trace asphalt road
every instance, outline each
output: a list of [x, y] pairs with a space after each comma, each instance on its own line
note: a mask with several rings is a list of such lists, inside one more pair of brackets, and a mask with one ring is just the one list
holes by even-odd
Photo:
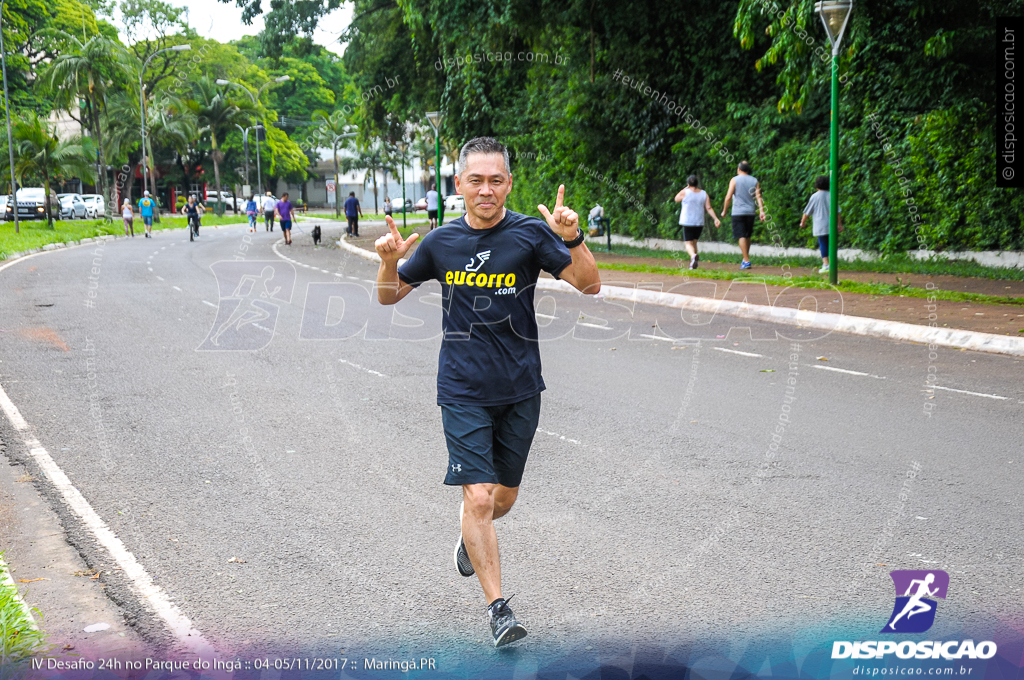
[[[377, 266], [337, 249], [338, 226], [330, 222], [319, 249], [303, 231], [288, 248], [275, 232], [204, 228], [195, 244], [181, 230], [81, 247], [24, 260], [0, 273], [0, 383], [55, 462], [177, 606], [217, 649], [315, 649], [356, 654], [489, 653], [483, 598], [475, 579], [460, 579], [451, 561], [460, 493], [441, 484], [447, 460], [435, 393], [440, 313], [427, 285], [397, 308], [427, 323], [404, 326], [389, 340], [378, 321], [354, 338], [361, 307], [353, 286], [369, 287]], [[835, 334], [798, 343], [772, 338], [777, 328], [720, 316], [681, 342], [643, 338], [666, 310], [548, 293], [538, 307], [545, 329], [543, 411], [518, 505], [498, 526], [505, 588], [530, 633], [518, 652], [539, 654], [585, 640], [612, 639], [651, 642], [755, 634], [786, 626], [825, 629], [858, 621], [877, 632], [893, 607], [892, 569], [943, 568], [952, 578], [941, 627], [1021, 615], [1024, 390], [1021, 359], [924, 347]], [[166, 627], [139, 603], [126, 578], [111, 569], [106, 590], [147, 638], [167, 642]], [[45, 482], [37, 482], [61, 515], [71, 541], [93, 565], [112, 564]], [[3, 418], [0, 429], [10, 457], [26, 460], [19, 434]], [[225, 324], [237, 303], [266, 313], [243, 328]], [[258, 287], [266, 266], [275, 274], [266, 290]], [[930, 366], [942, 390], [925, 390]]]

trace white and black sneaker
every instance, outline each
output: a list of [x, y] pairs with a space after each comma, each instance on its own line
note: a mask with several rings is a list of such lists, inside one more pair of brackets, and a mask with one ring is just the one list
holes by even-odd
[[475, 571], [465, 546], [461, 531], [461, 527], [464, 510], [464, 501], [460, 506], [460, 534], [454, 550], [454, 562], [460, 574], [464, 577], [474, 576]]
[[491, 628], [494, 640], [494, 646], [497, 648], [523, 638], [527, 635], [527, 631], [516, 619], [511, 609], [508, 605], [508, 600], [500, 598], [488, 607]]

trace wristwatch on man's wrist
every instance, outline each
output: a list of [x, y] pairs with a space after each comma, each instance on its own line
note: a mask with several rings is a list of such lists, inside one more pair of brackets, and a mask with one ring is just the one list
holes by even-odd
[[580, 245], [584, 242], [585, 238], [585, 233], [582, 229], [578, 227], [578, 232], [577, 236], [573, 239], [567, 241], [563, 239], [563, 243], [567, 248], [571, 249]]

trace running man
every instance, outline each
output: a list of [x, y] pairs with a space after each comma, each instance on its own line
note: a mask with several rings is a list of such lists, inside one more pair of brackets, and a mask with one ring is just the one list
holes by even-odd
[[426, 193], [426, 204], [430, 226], [431, 231], [438, 226], [438, 203], [439, 195], [432, 183], [429, 190]]
[[737, 175], [730, 182], [721, 213], [724, 217], [730, 201], [734, 198], [732, 217], [733, 237], [737, 239], [742, 255], [741, 269], [748, 269], [752, 267], [749, 256], [749, 251], [754, 224], [755, 208], [755, 198], [760, 218], [763, 223], [766, 218], [759, 181], [751, 175], [752, 169], [748, 161], [741, 161], [737, 169]]
[[429, 232], [401, 270], [397, 263], [418, 239], [417, 233], [403, 240], [392, 218], [386, 218], [390, 231], [374, 243], [381, 260], [377, 279], [379, 303], [395, 305], [425, 280], [439, 280], [443, 293], [443, 340], [440, 351], [437, 391], [449, 456], [445, 485], [462, 486], [461, 535], [456, 543], [454, 559], [460, 575], [468, 577], [476, 574], [483, 589], [495, 647], [504, 645], [527, 635], [502, 594], [498, 543], [493, 521], [508, 513], [516, 499], [540, 413], [540, 394], [544, 389], [534, 305], [534, 289], [541, 269], [565, 281], [587, 295], [600, 292], [600, 276], [593, 256], [585, 245], [577, 214], [563, 204], [565, 187], [560, 185], [553, 211], [537, 206], [545, 221], [504, 208], [513, 184], [506, 147], [488, 136], [467, 141], [460, 154], [456, 190], [464, 195], [467, 213], [441, 229]]
[[150, 196], [150, 193], [147, 189], [138, 203], [140, 214], [145, 226], [145, 238], [152, 238], [152, 230], [155, 202]]
[[280, 222], [281, 229], [283, 233], [286, 245], [291, 245], [291, 232], [294, 209], [292, 204], [289, 200], [289, 195], [286, 191], [282, 196], [281, 200], [276, 204], [275, 213]]
[[[937, 586], [934, 592], [929, 587], [935, 580], [935, 575], [929, 572], [924, 579], [915, 579], [911, 581], [904, 595], [910, 597], [901, 613], [890, 622], [889, 627], [894, 631], [896, 630], [895, 626], [897, 621], [906, 613], [908, 621], [914, 614], [924, 613], [932, 610], [932, 606], [920, 600], [927, 596], [934, 596], [941, 589]], [[918, 589], [912, 596], [911, 591], [914, 587], [914, 584], [918, 584]]]
[[345, 212], [348, 224], [347, 233], [349, 236], [354, 238], [359, 236], [358, 231], [358, 220], [362, 215], [361, 206], [354, 192], [350, 192], [349, 197], [344, 204]]
[[[210, 339], [213, 345], [218, 346], [221, 335], [228, 330], [233, 329], [240, 332], [242, 327], [249, 324], [255, 324], [270, 317], [270, 312], [254, 304], [254, 301], [270, 299], [282, 289], [279, 285], [272, 291], [268, 289], [267, 282], [274, 277], [274, 268], [268, 265], [262, 269], [260, 276], [248, 275], [243, 275], [231, 296], [223, 300], [237, 299], [239, 303], [228, 318]], [[250, 284], [247, 292], [242, 292], [247, 283]]]

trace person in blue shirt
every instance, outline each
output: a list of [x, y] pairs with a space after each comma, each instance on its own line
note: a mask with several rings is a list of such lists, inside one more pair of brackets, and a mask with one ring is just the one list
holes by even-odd
[[359, 201], [355, 197], [355, 192], [350, 192], [349, 197], [344, 204], [345, 213], [347, 218], [348, 224], [346, 232], [349, 236], [355, 238], [359, 236], [358, 231], [358, 218], [362, 216], [361, 207]]
[[145, 238], [152, 238], [152, 227], [155, 205], [155, 201], [150, 197], [150, 193], [147, 189], [138, 203], [140, 214], [145, 226]]
[[553, 211], [537, 206], [545, 220], [505, 209], [505, 202], [513, 186], [507, 149], [494, 138], [482, 137], [467, 141], [460, 154], [456, 191], [465, 197], [466, 214], [441, 228], [429, 232], [403, 266], [397, 264], [419, 239], [417, 233], [403, 240], [392, 218], [385, 217], [390, 231], [374, 243], [381, 260], [377, 278], [378, 301], [385, 305], [396, 304], [424, 281], [437, 280], [442, 285], [442, 338], [436, 389], [449, 456], [445, 485], [462, 486], [461, 533], [455, 545], [454, 562], [461, 576], [477, 575], [484, 592], [495, 647], [504, 645], [527, 635], [502, 596], [498, 544], [493, 521], [509, 512], [516, 500], [529, 451], [538, 424], [543, 383], [533, 291], [542, 269], [588, 295], [600, 292], [600, 279], [594, 258], [585, 244], [577, 213], [563, 205], [565, 187], [560, 185]]
[[249, 219], [250, 232], [256, 232], [256, 220], [258, 209], [254, 194], [251, 194], [246, 205], [246, 213]]

